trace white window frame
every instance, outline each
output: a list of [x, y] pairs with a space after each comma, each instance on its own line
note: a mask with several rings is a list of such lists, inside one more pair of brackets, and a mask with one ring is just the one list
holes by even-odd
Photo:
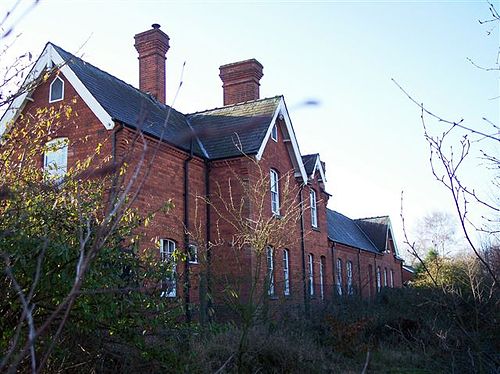
[[309, 294], [310, 296], [314, 296], [314, 268], [313, 264], [314, 262], [314, 258], [313, 254], [310, 253], [308, 256], [309, 264], [309, 272], [308, 276], [309, 282]]
[[346, 263], [347, 290], [347, 294], [349, 295], [353, 295], [354, 291], [353, 290], [353, 266], [352, 261], [348, 260]]
[[342, 259], [338, 258], [337, 260], [336, 267], [336, 280], [337, 292], [339, 296], [342, 296], [343, 292], [342, 287]]
[[189, 244], [188, 247], [188, 260], [190, 264], [198, 264], [198, 247], [194, 244]]
[[[53, 103], [55, 102], [62, 101], [64, 98], [64, 80], [62, 79], [58, 76], [56, 76], [54, 80], [51, 83], [49, 87], [49, 103]], [[61, 97], [59, 98], [54, 99], [52, 90], [53, 86], [56, 81], [60, 81], [61, 83]]]
[[391, 288], [394, 288], [394, 273], [393, 269], [390, 269], [390, 284]]
[[44, 170], [48, 178], [52, 180], [60, 180], [64, 177], [67, 172], [68, 150], [68, 138], [64, 137], [59, 137], [61, 138], [56, 138], [49, 141], [45, 144], [44, 161]]
[[284, 295], [289, 297], [290, 293], [290, 278], [289, 257], [289, 252], [286, 248], [283, 251], [283, 266], [284, 286]]
[[[167, 276], [161, 283], [162, 289], [161, 296], [166, 297], [173, 298], [177, 296], [176, 288], [176, 264], [171, 260], [173, 259], [173, 255], [176, 249], [176, 244], [174, 240], [168, 239], [160, 239], [160, 260], [167, 263], [172, 262], [172, 266], [171, 275]], [[165, 285], [171, 289], [163, 290], [163, 289]]]
[[321, 256], [320, 259], [320, 269], [319, 273], [320, 279], [320, 294], [321, 300], [324, 300], [324, 278], [325, 266], [326, 260], [324, 256]]
[[384, 287], [388, 287], [388, 276], [387, 269], [385, 266], [384, 271]]
[[313, 228], [317, 228], [318, 226], [317, 213], [317, 201], [316, 192], [314, 189], [310, 189], [310, 199], [311, 219], [311, 224]]
[[271, 202], [271, 209], [273, 214], [278, 215], [280, 214], [279, 187], [279, 177], [277, 171], [271, 168], [270, 173], [270, 180]]
[[272, 247], [267, 247], [266, 253], [267, 263], [267, 267], [268, 289], [268, 295], [271, 296], [275, 295], [274, 271], [274, 251]]
[[278, 140], [278, 131], [276, 123], [275, 123], [272, 128], [271, 131], [271, 139], [275, 141], [276, 143]]
[[376, 271], [377, 292], [380, 292], [381, 290], [381, 271], [380, 266], [377, 266]]

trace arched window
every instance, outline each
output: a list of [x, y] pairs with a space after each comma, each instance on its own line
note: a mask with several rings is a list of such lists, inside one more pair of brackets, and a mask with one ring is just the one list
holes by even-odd
[[309, 292], [312, 297], [314, 294], [314, 270], [313, 265], [314, 259], [313, 254], [309, 254], [308, 258], [309, 262], [308, 264], [309, 266], [308, 279], [309, 277]]
[[381, 291], [381, 271], [379, 265], [376, 270], [377, 293]]
[[59, 101], [63, 99], [64, 97], [64, 81], [58, 76], [56, 76], [56, 77], [52, 82], [50, 85], [49, 92], [49, 103], [51, 103]]
[[347, 287], [347, 294], [349, 295], [353, 295], [353, 272], [352, 263], [351, 261], [347, 261], [346, 266]]
[[160, 239], [160, 257], [161, 261], [171, 264], [172, 268], [169, 275], [161, 282], [162, 290], [161, 296], [170, 297], [176, 297], [176, 278], [175, 263], [173, 257], [176, 247], [176, 245], [174, 241], [170, 239]]
[[394, 288], [394, 272], [391, 268], [390, 273], [390, 284], [391, 288]]
[[283, 251], [283, 265], [284, 285], [284, 295], [288, 296], [289, 294], [290, 296], [290, 278], [289, 257], [289, 252], [286, 248]]
[[316, 191], [312, 189], [310, 191], [310, 199], [311, 219], [311, 223], [312, 227], [316, 228], [318, 227], [317, 214], [317, 204]]
[[279, 192], [279, 179], [277, 171], [271, 168], [270, 173], [270, 183], [271, 199], [271, 203], [272, 213], [278, 215], [279, 215], [280, 211]]
[[388, 287], [388, 275], [387, 268], [384, 268], [384, 287]]
[[342, 261], [341, 259], [337, 259], [336, 272], [336, 281], [337, 291], [338, 295], [342, 295]]
[[274, 252], [272, 247], [268, 247], [266, 251], [267, 255], [267, 271], [268, 291], [268, 295], [271, 295], [270, 296], [275, 294], [274, 275]]
[[321, 256], [320, 261], [320, 274], [319, 272], [320, 278], [320, 296], [323, 301], [324, 298], [324, 285], [325, 281], [324, 277], [326, 268], [326, 260], [324, 256]]
[[49, 179], [58, 180], [63, 178], [67, 171], [68, 145], [68, 138], [57, 138], [50, 141], [45, 144], [44, 161], [44, 170], [46, 174]]

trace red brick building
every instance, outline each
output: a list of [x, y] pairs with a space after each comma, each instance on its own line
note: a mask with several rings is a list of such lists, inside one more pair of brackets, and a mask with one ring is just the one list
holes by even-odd
[[[224, 202], [215, 200], [215, 190], [228, 199], [240, 199], [246, 191], [244, 187], [258, 183], [259, 172], [264, 171], [268, 187], [261, 197], [267, 219], [281, 219], [284, 201], [295, 201], [301, 209], [300, 219], [287, 228], [289, 244], [286, 248], [274, 248], [265, 254], [265, 274], [270, 275], [266, 286], [270, 300], [292, 300], [297, 303], [327, 300], [339, 294], [372, 297], [383, 287], [401, 287], [402, 261], [399, 257], [388, 217], [352, 220], [327, 208], [329, 194], [325, 190], [325, 165], [318, 154], [301, 155], [283, 95], [261, 100], [259, 96], [260, 80], [264, 74], [262, 65], [253, 59], [221, 66], [220, 74], [223, 84], [223, 107], [185, 115], [165, 105], [165, 61], [169, 46], [169, 37], [155, 24], [153, 28], [135, 36], [135, 46], [139, 54], [139, 90], [48, 42], [27, 79], [34, 82], [53, 67], [58, 67], [57, 73], [31, 90], [17, 97], [0, 121], [0, 133], [14, 125], [20, 113], [28, 113], [42, 107], [70, 104], [79, 116], [70, 120], [52, 137], [61, 143], [60, 149], [46, 153], [40, 163], [52, 173], [63, 173], [77, 161], [93, 154], [97, 144], [102, 144], [99, 157], [116, 157], [129, 151], [131, 141], [140, 130], [150, 151], [158, 149], [136, 204], [142, 212], [152, 211], [171, 199], [175, 207], [170, 214], [158, 215], [145, 230], [145, 248], [151, 248], [154, 239], [158, 240], [157, 254], [167, 260], [176, 249], [189, 253], [185, 260], [176, 264], [176, 280], [170, 279], [161, 295], [168, 297], [182, 298], [187, 304], [199, 304], [210, 289], [215, 299], [228, 282], [237, 282], [244, 296], [259, 260], [250, 247], [236, 258], [231, 248], [234, 227], [218, 215]], [[256, 216], [256, 201], [242, 206], [243, 217], [249, 220], [264, 219]], [[293, 200], [284, 195], [285, 175], [292, 177]], [[244, 184], [228, 187], [228, 181], [235, 178]], [[207, 249], [206, 243], [215, 243], [217, 237], [222, 242]]]

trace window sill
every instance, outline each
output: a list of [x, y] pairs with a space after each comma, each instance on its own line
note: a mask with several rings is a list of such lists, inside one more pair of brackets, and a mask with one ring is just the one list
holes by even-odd
[[317, 232], [321, 232], [322, 231], [318, 228], [320, 227], [316, 227], [312, 226], [311, 228], [312, 230]]

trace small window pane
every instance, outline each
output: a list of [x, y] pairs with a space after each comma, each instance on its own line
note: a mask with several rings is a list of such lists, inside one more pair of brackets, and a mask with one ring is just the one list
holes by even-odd
[[342, 261], [341, 259], [337, 259], [336, 280], [337, 292], [339, 296], [341, 296], [343, 292], [342, 287]]
[[289, 294], [290, 296], [290, 284], [289, 263], [289, 254], [288, 250], [285, 249], [283, 252], [283, 261], [284, 281], [284, 295], [288, 296]]
[[278, 133], [276, 124], [274, 124], [274, 126], [272, 128], [271, 134], [271, 138], [275, 141], [279, 140], [278, 139]]
[[45, 147], [44, 162], [44, 170], [47, 174], [48, 178], [54, 180], [59, 180], [63, 178], [67, 171], [68, 143], [67, 138], [57, 138], [46, 143]]
[[[175, 267], [175, 263], [173, 263], [171, 272], [161, 283], [161, 287], [163, 291], [160, 296], [171, 297], [176, 297], [176, 282]], [[173, 261], [172, 256], [175, 250], [175, 242], [169, 239], [161, 239], [160, 244], [160, 255], [161, 261], [168, 262]]]
[[376, 272], [377, 291], [378, 292], [382, 291], [381, 290], [381, 272], [380, 267], [377, 267]]
[[317, 203], [316, 194], [315, 190], [310, 189], [310, 197], [311, 217], [311, 223], [312, 227], [316, 228], [318, 227], [317, 218]]
[[346, 265], [347, 285], [347, 294], [349, 295], [353, 295], [353, 279], [352, 266], [352, 262], [350, 261], [348, 261]]
[[60, 77], [56, 77], [52, 82], [50, 86], [49, 101], [50, 102], [54, 102], [59, 101], [63, 99], [64, 91], [64, 82]]
[[267, 249], [267, 265], [268, 275], [267, 273], [268, 279], [268, 295], [274, 295], [275, 291], [274, 282], [274, 267], [273, 252], [273, 248], [269, 247]]
[[313, 261], [314, 261], [312, 253], [311, 255], [310, 253], [308, 258], [309, 260], [309, 292], [312, 297], [314, 294], [314, 274]]
[[272, 169], [270, 171], [270, 181], [271, 199], [271, 203], [272, 213], [277, 214], [278, 216], [280, 208], [279, 199], [279, 184], [278, 175], [276, 171]]

